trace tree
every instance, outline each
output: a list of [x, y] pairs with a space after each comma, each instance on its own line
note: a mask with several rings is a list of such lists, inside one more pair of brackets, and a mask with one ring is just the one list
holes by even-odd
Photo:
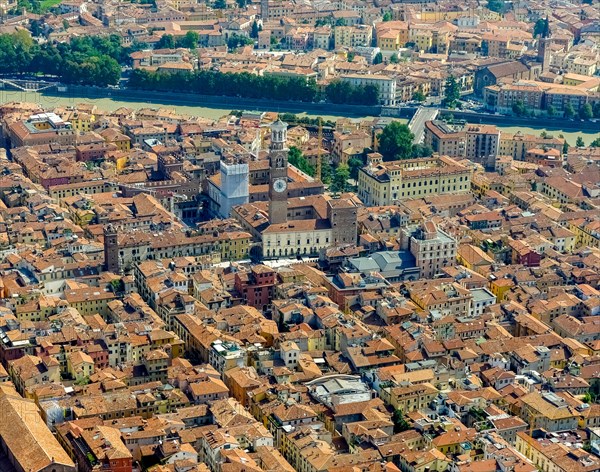
[[350, 172], [350, 176], [353, 180], [358, 178], [358, 172], [365, 164], [364, 160], [359, 157], [353, 156], [355, 157], [351, 157], [348, 161], [348, 165]]
[[254, 41], [246, 36], [238, 35], [234, 33], [228, 38], [227, 43], [227, 45], [230, 50], [233, 49], [254, 43]]
[[374, 84], [366, 84], [368, 85], [359, 86], [357, 93], [358, 94], [355, 98], [355, 102], [360, 104], [367, 105], [375, 105], [379, 103], [379, 88]]
[[335, 23], [335, 26], [346, 26], [347, 24], [345, 19], [343, 18], [338, 18]]
[[350, 82], [337, 79], [331, 82], [326, 86], [325, 91], [326, 96], [329, 101], [336, 104], [341, 104], [348, 103], [366, 105], [376, 105], [379, 100], [379, 90], [377, 86], [372, 84], [353, 86]]
[[564, 108], [564, 116], [567, 118], [571, 118], [575, 115], [575, 111], [571, 103], [569, 102], [567, 102]]
[[430, 146], [426, 144], [414, 144], [411, 153], [412, 158], [426, 157], [430, 157], [433, 153], [433, 148]]
[[426, 98], [424, 93], [419, 89], [413, 94], [412, 99], [415, 101], [421, 102], [425, 101]]
[[600, 101], [598, 101], [594, 104], [593, 108], [594, 116], [596, 118], [600, 118]]
[[250, 35], [253, 38], [258, 38], [259, 28], [258, 24], [256, 20], [254, 20], [252, 24]]
[[543, 19], [539, 18], [536, 22], [534, 26], [534, 30], [533, 34], [535, 38], [536, 37], [540, 36], [544, 38], [548, 36], [549, 34], [549, 22], [547, 18]]
[[327, 85], [325, 89], [325, 93], [329, 101], [337, 104], [346, 102], [352, 93], [353, 87], [349, 82], [336, 79], [331, 82]]
[[527, 110], [522, 100], [518, 100], [513, 104], [512, 109], [513, 113], [518, 116], [524, 116], [527, 114]]
[[373, 60], [373, 64], [378, 65], [376, 64], [381, 64], [383, 61], [383, 57], [381, 52], [378, 52], [375, 56]]
[[390, 63], [395, 64], [399, 63], [399, 58], [397, 53], [393, 53], [390, 58]]
[[78, 386], [85, 386], [89, 384], [90, 382], [90, 378], [87, 376], [85, 376], [74, 382], [75, 385]]
[[592, 107], [590, 103], [587, 103], [581, 107], [579, 111], [579, 115], [581, 119], [588, 120], [592, 119], [594, 115], [593, 116], [593, 111]]
[[175, 47], [175, 43], [173, 35], [167, 34], [166, 34], [162, 36], [156, 44], [156, 48], [159, 49], [174, 49]]
[[568, 142], [565, 140], [563, 144], [562, 153], [566, 155], [567, 153], [568, 155], [569, 146]]
[[590, 146], [593, 147], [600, 147], [600, 138], [596, 138], [595, 140], [591, 142]]
[[297, 168], [303, 172], [311, 176], [315, 176], [315, 169], [308, 161], [305, 157], [300, 149], [294, 146], [291, 146], [288, 152], [288, 161]]
[[236, 0], [236, 2], [239, 8], [246, 8], [247, 4], [247, 0]]
[[125, 285], [123, 281], [124, 280], [120, 278], [118, 279], [113, 279], [110, 283], [113, 292], [116, 293], [120, 293], [124, 291], [125, 289]]
[[198, 45], [199, 41], [199, 34], [195, 31], [189, 31], [182, 37], [177, 39], [176, 46], [179, 47], [191, 49], [195, 49]]
[[63, 27], [63, 28], [65, 31], [69, 29], [70, 25], [68, 20], [64, 19], [62, 23]]
[[301, 150], [295, 146], [291, 146], [288, 151], [288, 161], [293, 165], [297, 167], [298, 167], [297, 164], [299, 160], [303, 155]]
[[120, 78], [120, 68], [119, 63], [125, 62], [129, 56], [129, 50], [122, 47], [119, 37], [115, 35], [75, 37], [68, 43], [54, 43], [46, 42], [40, 45], [34, 42], [28, 32], [24, 30], [13, 34], [0, 35], [0, 73], [39, 73], [59, 76], [62, 83], [75, 83], [89, 85], [105, 86], [109, 84], [116, 84]]
[[501, 13], [504, 9], [504, 2], [501, 0], [488, 0], [487, 7], [489, 10], [497, 13]]
[[387, 11], [386, 11], [383, 16], [382, 20], [384, 21], [382, 22], [387, 22], [392, 20], [392, 16], [391, 12]]
[[213, 7], [216, 9], [226, 9], [227, 5], [226, 4], [226, 0], [215, 0]]
[[412, 154], [413, 142], [414, 136], [406, 124], [395, 121], [385, 127], [379, 136], [378, 140], [379, 142], [378, 150], [383, 156], [384, 161], [387, 161], [410, 158]]
[[206, 70], [198, 70], [191, 72], [156, 72], [139, 69], [134, 69], [130, 75], [128, 87], [139, 90], [168, 91], [180, 91], [184, 89], [191, 93], [200, 93], [204, 95], [241, 97], [276, 100], [292, 100], [306, 102], [314, 102], [318, 95], [317, 83], [313, 80], [307, 81], [299, 77], [259, 76], [247, 73], [224, 73]]
[[392, 416], [392, 421], [394, 424], [394, 435], [411, 429], [410, 424], [406, 420], [401, 409], [396, 409]]
[[549, 136], [548, 135], [547, 131], [543, 130], [540, 134], [539, 136], [544, 139], [545, 139]]
[[576, 142], [576, 147], [585, 147], [585, 144], [583, 138], [580, 136], [578, 136]]
[[333, 173], [332, 180], [330, 188], [332, 192], [336, 193], [340, 193], [346, 191], [348, 184], [348, 180], [350, 177], [350, 171], [348, 165], [344, 164], [340, 164]]
[[556, 115], [556, 108], [552, 105], [551, 104], [547, 106], [546, 110], [549, 117], [552, 117]]
[[42, 33], [42, 29], [39, 20], [34, 20], [30, 22], [30, 27], [31, 35], [34, 37], [39, 37]]
[[319, 18], [316, 20], [315, 25], [317, 27], [329, 25], [333, 26], [334, 24], [333, 17], [330, 15], [325, 17]]
[[333, 170], [331, 165], [328, 160], [322, 158], [321, 165], [321, 182], [323, 182], [323, 184], [329, 184], [332, 182], [333, 174]]
[[450, 75], [447, 79], [445, 84], [444, 95], [445, 97], [443, 101], [444, 106], [451, 108], [455, 108], [460, 98], [460, 86], [454, 76]]

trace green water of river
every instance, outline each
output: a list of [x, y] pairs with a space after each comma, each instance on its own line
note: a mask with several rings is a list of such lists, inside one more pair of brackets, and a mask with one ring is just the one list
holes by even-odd
[[[127, 107], [135, 109], [147, 107], [163, 107], [175, 109], [177, 113], [192, 116], [217, 119], [229, 113], [232, 108], [207, 107], [180, 104], [172, 101], [166, 96], [164, 100], [140, 101], [135, 101], [106, 98], [68, 97], [51, 96], [38, 93], [0, 90], [0, 103], [16, 101], [38, 103], [45, 108], [63, 106], [70, 106], [79, 103], [94, 103], [99, 109], [111, 111], [121, 107]], [[581, 136], [586, 144], [600, 136], [600, 132], [583, 131], [579, 132], [571, 131], [564, 131], [559, 128], [529, 127], [512, 127], [498, 126], [504, 133], [514, 133], [518, 131], [525, 133], [538, 135], [543, 131], [555, 136], [562, 134], [570, 144], [574, 145], [577, 137]], [[304, 115], [313, 117], [320, 116], [324, 119], [335, 120], [340, 116], [318, 115], [309, 113]], [[404, 122], [408, 120], [398, 120]]]

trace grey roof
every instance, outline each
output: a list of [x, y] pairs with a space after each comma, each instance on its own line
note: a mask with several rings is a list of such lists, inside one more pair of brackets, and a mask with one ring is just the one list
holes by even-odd
[[484, 288], [475, 288], [470, 290], [471, 293], [473, 297], [473, 301], [481, 301], [486, 300], [490, 298], [495, 298], [495, 296], [488, 290]]
[[381, 269], [383, 271], [387, 272], [393, 270], [412, 268], [416, 266], [416, 261], [414, 256], [409, 251], [384, 251], [382, 252], [374, 253], [373, 258], [377, 263]]
[[375, 260], [371, 257], [357, 257], [359, 258], [354, 258], [349, 261], [353, 267], [355, 267], [358, 271], [363, 273], [373, 271], [379, 271], [379, 266]]
[[361, 257], [350, 259], [349, 263], [362, 273], [373, 271], [377, 271], [386, 276], [391, 276], [399, 274], [404, 270], [416, 267], [416, 261], [413, 255], [407, 251], [383, 251], [374, 253], [368, 257]]

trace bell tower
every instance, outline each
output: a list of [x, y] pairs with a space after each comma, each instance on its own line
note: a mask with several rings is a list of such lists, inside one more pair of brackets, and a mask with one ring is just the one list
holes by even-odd
[[552, 41], [551, 38], [551, 32], [548, 18], [546, 17], [543, 24], [543, 27], [538, 40], [538, 50], [537, 59], [542, 65], [542, 72], [546, 72], [549, 68], [550, 62], [550, 46]]
[[261, 0], [260, 4], [261, 6], [261, 12], [260, 12], [263, 23], [269, 20], [269, 0]]
[[287, 134], [287, 124], [279, 120], [271, 125], [271, 143], [269, 153], [270, 172], [269, 195], [269, 220], [271, 224], [281, 224], [287, 222], [287, 203], [288, 195], [287, 188], [288, 180], [287, 176], [288, 158], [288, 150], [286, 146]]
[[112, 224], [108, 224], [103, 228], [104, 236], [105, 269], [106, 270], [115, 273], [119, 273], [119, 260], [118, 235], [116, 228]]

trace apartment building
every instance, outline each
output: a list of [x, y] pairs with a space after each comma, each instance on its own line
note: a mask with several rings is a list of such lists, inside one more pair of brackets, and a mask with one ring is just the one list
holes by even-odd
[[368, 25], [358, 25], [354, 26], [339, 26], [334, 29], [334, 40], [335, 48], [338, 49], [344, 47], [351, 48], [361, 46], [371, 46], [372, 40], [372, 27]]
[[376, 30], [377, 46], [383, 51], [388, 51], [393, 52], [397, 51], [409, 41], [409, 27], [407, 22], [401, 21], [390, 21], [388, 22], [380, 22], [375, 26]]
[[542, 182], [541, 193], [561, 204], [575, 203], [581, 201], [586, 197], [586, 193], [584, 187], [578, 183], [561, 176], [548, 177]]
[[580, 413], [570, 406], [564, 398], [552, 392], [540, 393], [535, 391], [520, 398], [523, 404], [521, 417], [535, 429], [542, 428], [550, 432], [577, 430], [578, 420]]
[[480, 164], [487, 168], [493, 169], [498, 152], [500, 136], [500, 131], [495, 125], [469, 125], [465, 128], [466, 140], [466, 158], [472, 161]]
[[525, 134], [519, 131], [516, 134], [510, 134], [502, 133], [500, 137], [499, 148], [498, 155], [505, 156], [511, 156], [514, 160], [521, 161], [525, 161], [527, 153], [530, 149], [536, 148], [562, 150], [564, 143], [564, 139], [551, 136], [544, 136]]
[[522, 106], [530, 113], [536, 114], [545, 113], [551, 113], [555, 116], [564, 116], [570, 106], [575, 114], [587, 103], [596, 100], [598, 85], [597, 81], [591, 80], [587, 82], [582, 82], [577, 85], [570, 85], [550, 83], [527, 80], [519, 80], [513, 83], [507, 83], [484, 87], [483, 92], [484, 101], [489, 109], [502, 113], [512, 114], [514, 105]]
[[437, 120], [425, 122], [424, 137], [424, 143], [432, 148], [434, 152], [451, 157], [465, 157], [466, 153], [466, 135], [464, 131], [456, 129], [442, 121]]
[[333, 143], [332, 154], [333, 162], [337, 164], [347, 164], [350, 157], [354, 155], [363, 154], [366, 148], [370, 147], [372, 142], [372, 138], [370, 134], [362, 130], [356, 130], [352, 132], [338, 131], [334, 131], [333, 136]]
[[130, 56], [133, 62], [133, 67], [137, 68], [156, 67], [167, 64], [182, 63], [184, 59], [185, 50], [158, 49], [156, 50], [149, 50], [137, 51], [131, 54]]
[[415, 258], [416, 265], [419, 267], [422, 278], [430, 278], [439, 273], [442, 268], [455, 263], [457, 248], [457, 243], [455, 239], [442, 230], [437, 227], [435, 223], [431, 221], [423, 222], [418, 228], [408, 228], [403, 231], [403, 239], [406, 243], [411, 253]]
[[561, 86], [559, 87], [553, 87], [545, 92], [545, 107], [547, 111], [551, 106], [554, 110], [554, 113], [559, 116], [564, 116], [567, 112], [569, 105], [572, 111], [576, 114], [588, 101], [589, 92], [577, 87]]

